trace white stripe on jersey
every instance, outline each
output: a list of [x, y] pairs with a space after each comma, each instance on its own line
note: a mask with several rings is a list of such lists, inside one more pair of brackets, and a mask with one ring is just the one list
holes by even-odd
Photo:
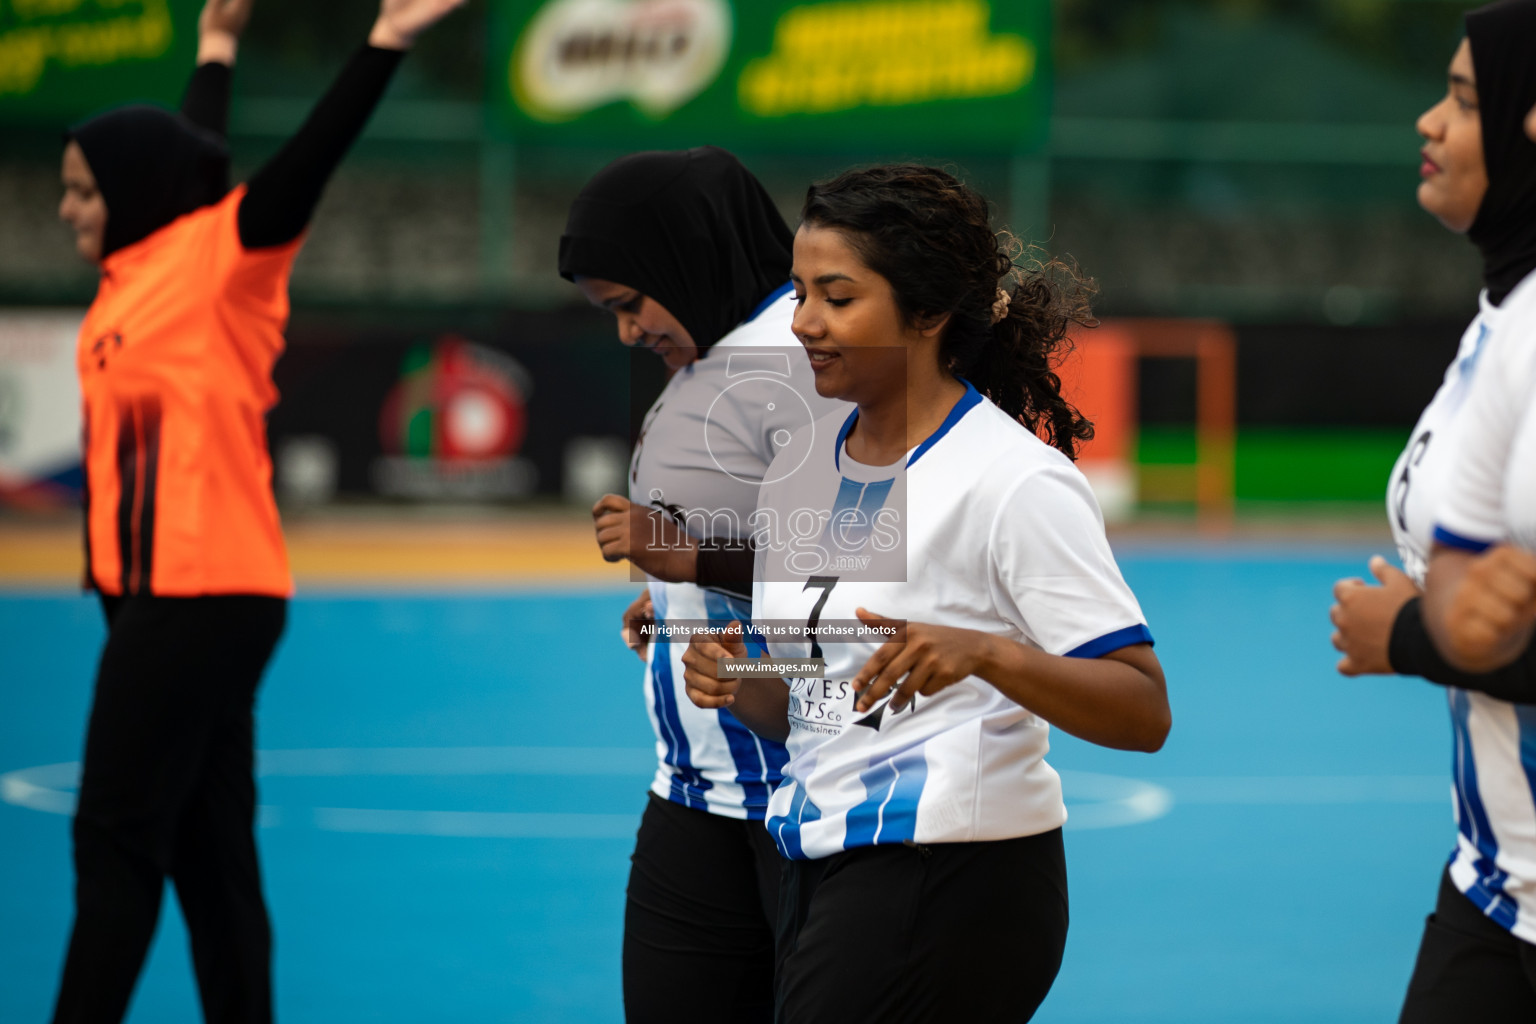
[[[1506, 299], [1484, 345], [1445, 458], [1444, 489], [1435, 506], [1434, 540], [1476, 552], [1506, 539], [1536, 550], [1536, 416], [1530, 413], [1536, 402], [1536, 276], [1531, 276]], [[1449, 868], [1453, 883], [1493, 920], [1526, 942], [1536, 943], [1536, 707], [1509, 703], [1480, 693], [1449, 690], [1455, 745], [1455, 805], [1458, 840]]]
[[[696, 707], [685, 694], [681, 658], [688, 641], [656, 640], [650, 647], [645, 688], [647, 707], [657, 739], [658, 769], [651, 788], [657, 795], [689, 807], [736, 818], [763, 819], [772, 787], [778, 786], [787, 756], [782, 745], [761, 739], [740, 723], [727, 709], [707, 710]], [[722, 628], [732, 620], [747, 622], [750, 616], [749, 603], [689, 585], [665, 584], [653, 580], [650, 585], [657, 622], [709, 619]]]
[[[1139, 607], [1116, 567], [1090, 487], [1071, 462], [967, 386], [967, 392], [934, 436], [894, 467], [860, 466], [842, 446], [852, 418], [823, 420], [807, 466], [792, 478], [764, 485], [758, 508], [782, 522], [796, 509], [821, 510], [829, 526], [822, 543], [833, 543], [831, 524], [893, 510], [906, 544], [894, 576], [856, 566], [856, 548], [875, 533], [841, 548], [842, 569], [792, 572], [802, 545], [780, 549], [759, 539], [760, 568], [754, 590], [753, 619], [773, 657], [814, 657], [810, 640], [776, 640], [787, 624], [852, 622], [858, 606], [891, 618], [980, 630], [1061, 655], [1092, 657], [1151, 638]], [[862, 845], [996, 840], [1050, 831], [1067, 819], [1058, 776], [1043, 758], [1048, 748], [1048, 724], [977, 677], [969, 677], [931, 697], [918, 697], [899, 713], [856, 713], [849, 681], [877, 648], [877, 643], [817, 636], [827, 675], [822, 679], [791, 679], [789, 765], [770, 803], [769, 828], [786, 857], [810, 860]]]
[[[672, 513], [692, 536], [708, 539], [742, 538], [756, 505], [759, 485], [784, 438], [815, 417], [842, 406], [817, 396], [808, 362], [790, 327], [796, 304], [789, 284], [768, 298], [754, 315], [673, 376], [648, 413], [631, 465], [630, 500]], [[658, 769], [651, 790], [665, 799], [732, 818], [761, 819], [787, 756], [781, 745], [761, 739], [740, 724], [728, 709], [703, 710], [686, 697], [681, 659], [687, 642], [652, 642], [645, 677], [645, 699], [657, 741]], [[691, 585], [650, 580], [656, 622], [708, 619], [723, 628], [732, 619], [748, 621], [750, 603]]]

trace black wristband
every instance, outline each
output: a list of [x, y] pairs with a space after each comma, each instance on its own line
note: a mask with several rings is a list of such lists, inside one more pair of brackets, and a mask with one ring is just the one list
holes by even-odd
[[1436, 684], [1484, 693], [1495, 698], [1515, 703], [1536, 703], [1536, 646], [1529, 647], [1512, 664], [1488, 673], [1470, 673], [1451, 666], [1435, 647], [1422, 617], [1422, 597], [1414, 597], [1403, 606], [1393, 623], [1388, 651], [1388, 659], [1394, 671], [1400, 674], [1418, 676]]
[[1416, 595], [1401, 607], [1392, 625], [1388, 650], [1388, 660], [1394, 672], [1405, 675], [1426, 677], [1444, 665], [1432, 643], [1423, 622], [1421, 613], [1422, 597]]
[[717, 541], [701, 543], [697, 549], [695, 579], [696, 584], [701, 587], [724, 592], [750, 600], [752, 592], [755, 552], [749, 544], [727, 544]]

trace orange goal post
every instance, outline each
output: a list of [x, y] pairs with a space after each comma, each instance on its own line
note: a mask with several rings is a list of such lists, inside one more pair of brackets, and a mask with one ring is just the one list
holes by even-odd
[[[1236, 390], [1236, 340], [1230, 326], [1205, 319], [1107, 319], [1097, 328], [1075, 332], [1073, 350], [1058, 368], [1065, 394], [1095, 425], [1095, 438], [1082, 447], [1078, 464], [1093, 486], [1107, 520], [1125, 519], [1146, 497], [1193, 501], [1202, 519], [1226, 520], [1232, 514], [1235, 492]], [[1192, 359], [1196, 365], [1195, 462], [1192, 466], [1138, 466], [1136, 461], [1138, 422], [1138, 378], [1141, 359]]]

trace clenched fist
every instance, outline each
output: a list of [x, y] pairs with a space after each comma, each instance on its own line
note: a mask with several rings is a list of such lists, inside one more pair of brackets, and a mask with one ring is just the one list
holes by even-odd
[[734, 703], [741, 684], [741, 678], [720, 678], [718, 670], [720, 658], [745, 658], [747, 654], [743, 639], [741, 622], [732, 621], [724, 631], [694, 633], [683, 656], [685, 686], [688, 697], [698, 707], [708, 709], [727, 707]]
[[605, 560], [611, 562], [625, 560], [652, 577], [671, 582], [691, 582], [696, 578], [697, 548], [693, 538], [684, 532], [670, 516], [630, 501], [618, 494], [603, 495], [592, 509], [596, 538]]
[[1449, 659], [1469, 671], [1486, 672], [1506, 665], [1523, 650], [1536, 619], [1536, 555], [1504, 543], [1494, 547], [1472, 560], [1451, 598], [1445, 621], [1450, 650], [1444, 652]]
[[255, 0], [206, 0], [199, 17], [197, 63], [202, 64], [212, 62], [234, 65], [239, 39], [249, 21]]
[[1394, 673], [1388, 655], [1393, 625], [1403, 606], [1420, 592], [1408, 576], [1378, 555], [1368, 563], [1371, 573], [1381, 585], [1373, 586], [1358, 578], [1339, 580], [1333, 590], [1336, 603], [1330, 608], [1330, 618], [1335, 628], [1331, 638], [1334, 647], [1343, 654], [1336, 667], [1339, 672], [1347, 676]]

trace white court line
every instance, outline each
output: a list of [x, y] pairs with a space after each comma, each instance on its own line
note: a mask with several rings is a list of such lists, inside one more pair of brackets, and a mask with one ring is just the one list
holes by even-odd
[[1064, 827], [1065, 831], [1080, 831], [1127, 826], [1146, 822], [1165, 816], [1174, 806], [1174, 795], [1163, 786], [1143, 780], [1119, 776], [1075, 771], [1061, 771], [1064, 794], [1068, 799], [1068, 819]]
[[313, 809], [313, 826], [319, 830], [333, 832], [487, 838], [535, 838], [590, 839], [628, 838], [635, 836], [639, 822], [637, 814], [481, 812], [475, 811], [428, 811], [384, 810], [318, 807]]
[[[1061, 771], [1069, 811], [1068, 830], [1077, 831], [1129, 826], [1165, 817], [1176, 805], [1309, 805], [1441, 803], [1446, 799], [1449, 783], [1443, 776], [1213, 776], [1141, 779], [1087, 772]], [[653, 772], [655, 752], [644, 748], [508, 747], [443, 748], [326, 748], [259, 751], [259, 777], [436, 776], [534, 775], [539, 776], [630, 776], [643, 781]], [[509, 812], [262, 806], [258, 820], [263, 827], [297, 826], [335, 832], [469, 837], [602, 839], [632, 837], [637, 822], [634, 814]], [[0, 775], [0, 801], [44, 813], [72, 815], [80, 767], [75, 761], [18, 769]]]
[[52, 814], [73, 815], [75, 803], [74, 789], [78, 786], [80, 767], [78, 762], [66, 762], [17, 770], [0, 775], [0, 800], [21, 807]]
[[655, 750], [639, 748], [571, 747], [504, 747], [414, 748], [331, 748], [258, 751], [257, 775], [261, 777], [310, 777], [372, 775], [449, 776], [472, 775], [557, 775], [561, 776], [649, 774], [656, 768]]
[[1172, 790], [1180, 804], [1229, 805], [1292, 805], [1445, 803], [1449, 798], [1452, 783], [1447, 775], [1384, 775], [1378, 776], [1219, 776], [1160, 778], [1155, 782]]

